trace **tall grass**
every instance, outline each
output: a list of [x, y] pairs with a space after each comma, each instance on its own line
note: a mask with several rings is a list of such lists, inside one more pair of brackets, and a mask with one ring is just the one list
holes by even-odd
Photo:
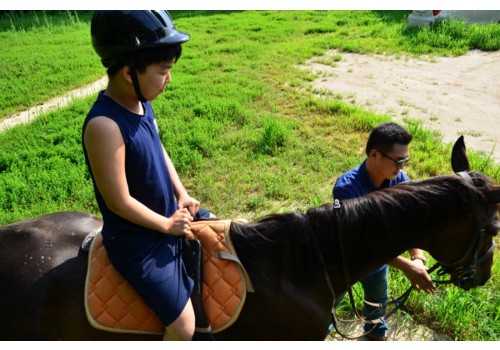
[[453, 54], [458, 55], [472, 49], [479, 49], [485, 51], [496, 51], [500, 46], [500, 28], [497, 24], [477, 25], [472, 25], [464, 20], [447, 20], [445, 21], [440, 21], [432, 28], [408, 29], [409, 39], [406, 45], [410, 45], [414, 47], [423, 49], [427, 47], [449, 50]]
[[[380, 122], [390, 120], [388, 116], [375, 114], [331, 98], [314, 98], [308, 85], [315, 76], [298, 68], [299, 64], [330, 49], [368, 53], [391, 53], [399, 55], [438, 54], [456, 54], [487, 40], [460, 39], [454, 44], [456, 34], [450, 34], [449, 48], [434, 44], [444, 29], [407, 31], [404, 23], [408, 12], [364, 11], [283, 11], [207, 12], [180, 11], [172, 13], [178, 28], [191, 34], [192, 39], [184, 46], [182, 57], [172, 70], [173, 80], [166, 93], [154, 101], [161, 137], [186, 187], [206, 207], [222, 218], [244, 217], [252, 221], [270, 213], [300, 210], [331, 201], [331, 189], [338, 175], [361, 162], [364, 156], [362, 151], [369, 131]], [[0, 134], [0, 225], [55, 211], [74, 210], [98, 213], [81, 148], [81, 125], [96, 96], [92, 96], [63, 109], [46, 114], [27, 126], [19, 126]], [[78, 22], [63, 24], [42, 20], [31, 26], [10, 13], [0, 35], [0, 44], [7, 49], [0, 52], [0, 87], [9, 97], [0, 98], [0, 112], [6, 115], [69, 88], [71, 84], [91, 81], [104, 73], [90, 44], [88, 15], [78, 12]], [[491, 283], [473, 293], [449, 294], [454, 288], [445, 288], [432, 300], [420, 295], [412, 297], [411, 306], [422, 320], [437, 318], [440, 328], [458, 339], [489, 340], [498, 338], [498, 283]], [[409, 119], [407, 126], [415, 136], [412, 146], [413, 163], [408, 173], [415, 180], [452, 171], [449, 162], [450, 145], [443, 145], [438, 136]], [[500, 181], [500, 167], [478, 154], [471, 153], [471, 166]], [[393, 278], [391, 292], [406, 287], [405, 279]], [[477, 310], [462, 307], [458, 299], [469, 298], [467, 304], [480, 304]], [[478, 29], [474, 37], [488, 37], [492, 29]], [[440, 307], [457, 316], [455, 320], [440, 311]], [[475, 326], [480, 318], [482, 330], [476, 331]], [[494, 273], [498, 275], [499, 265], [495, 262]]]

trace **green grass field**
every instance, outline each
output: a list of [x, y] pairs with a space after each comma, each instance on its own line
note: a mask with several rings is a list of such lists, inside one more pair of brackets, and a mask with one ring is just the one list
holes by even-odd
[[[340, 52], [383, 53], [403, 56], [434, 55], [461, 55], [471, 49], [496, 50], [500, 49], [500, 27], [496, 25], [469, 25], [459, 22], [444, 23], [431, 29], [406, 29], [405, 22], [409, 11], [248, 11], [242, 12], [172, 11], [178, 29], [188, 32], [192, 38], [184, 47], [182, 57], [172, 70], [173, 80], [165, 94], [154, 102], [162, 139], [185, 185], [196, 199], [222, 219], [240, 217], [255, 220], [269, 213], [299, 211], [331, 201], [331, 190], [337, 176], [361, 162], [364, 156], [357, 151], [364, 146], [371, 127], [391, 117], [372, 113], [331, 98], [315, 98], [308, 88], [313, 75], [297, 67], [308, 59], [322, 55], [328, 50], [335, 49]], [[16, 127], [0, 134], [0, 225], [55, 211], [74, 210], [98, 213], [91, 182], [85, 166], [81, 145], [81, 125], [96, 96], [92, 96], [40, 117], [29, 125]], [[41, 12], [28, 11], [23, 13], [4, 11], [0, 18], [0, 91], [0, 118], [33, 106], [61, 93], [102, 77], [105, 73], [90, 44], [89, 13], [77, 11]], [[498, 340], [500, 305], [498, 277], [499, 267], [497, 250], [493, 277], [485, 287], [466, 292], [453, 287], [441, 287], [435, 296], [412, 293], [410, 304], [416, 319], [430, 324], [458, 340]], [[411, 146], [412, 160], [408, 173], [415, 180], [450, 172], [451, 145], [441, 144], [440, 138], [409, 117], [406, 126], [416, 136]], [[500, 183], [500, 167], [473, 151], [469, 156], [473, 170], [481, 171]], [[391, 275], [391, 293], [397, 295], [407, 288], [408, 283], [401, 274], [394, 271]]]

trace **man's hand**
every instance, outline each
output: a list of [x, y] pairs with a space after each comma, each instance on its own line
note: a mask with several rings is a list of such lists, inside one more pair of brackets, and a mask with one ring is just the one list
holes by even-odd
[[432, 294], [437, 290], [429, 275], [427, 272], [427, 268], [422, 260], [416, 259], [412, 261], [405, 258], [404, 268], [401, 269], [406, 276], [410, 281], [414, 289], [418, 291], [423, 291], [429, 294]]

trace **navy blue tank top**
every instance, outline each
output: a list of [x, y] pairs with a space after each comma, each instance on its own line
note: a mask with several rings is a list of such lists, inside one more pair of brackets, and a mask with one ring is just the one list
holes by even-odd
[[[129, 111], [118, 104], [101, 91], [94, 105], [88, 114], [83, 125], [83, 131], [90, 120], [97, 116], [104, 116], [113, 120], [119, 126], [125, 145], [125, 169], [130, 195], [154, 211], [167, 217], [172, 216], [176, 209], [174, 190], [166, 163], [161, 142], [157, 129], [155, 116], [150, 102], [143, 103], [145, 114], [139, 115]], [[180, 237], [170, 235], [166, 235], [135, 224], [113, 213], [106, 205], [97, 187], [89, 164], [85, 147], [83, 147], [88, 168], [92, 177], [97, 203], [102, 214], [104, 223], [102, 232], [104, 245], [109, 253], [113, 253], [115, 247], [121, 251], [115, 259], [116, 263], [127, 255], [124, 264], [141, 258], [157, 244], [159, 239], [168, 238], [170, 244], [175, 244]]]
[[[112, 212], [107, 206], [96, 185], [84, 146], [85, 159], [93, 181], [96, 199], [103, 218], [104, 225], [102, 230], [103, 242], [109, 257], [115, 267], [132, 285], [153, 309], [164, 323], [168, 324], [180, 314], [192, 290], [193, 282], [186, 274], [181, 257], [181, 236], [165, 234], [137, 225]], [[154, 113], [150, 101], [143, 104], [145, 115], [139, 115], [132, 113], [101, 92], [83, 123], [82, 137], [88, 122], [94, 117], [103, 116], [111, 119], [118, 125], [125, 144], [125, 169], [130, 195], [154, 211], [169, 218], [177, 210], [174, 189], [164, 155]]]
[[[115, 102], [101, 91], [96, 102], [90, 111], [83, 125], [83, 131], [91, 119], [97, 116], [104, 116], [113, 120], [119, 126], [125, 145], [125, 172], [130, 195], [157, 213], [169, 217], [176, 211], [173, 186], [164, 156], [162, 146], [158, 132], [154, 113], [150, 102], [144, 103], [145, 115], [138, 115], [127, 110]], [[94, 181], [94, 187], [98, 205], [104, 220], [103, 235], [104, 243], [129, 236], [156, 236], [157, 232], [132, 223], [124, 219], [110, 211], [103, 199]], [[84, 146], [84, 151], [88, 167], [94, 180], [88, 160], [86, 151]]]
[[[88, 168], [92, 177], [96, 197], [104, 222], [102, 233], [104, 246], [113, 265], [135, 289], [144, 300], [167, 326], [179, 316], [185, 306], [193, 288], [193, 281], [186, 273], [182, 259], [182, 237], [165, 234], [132, 223], [109, 210], [96, 185], [88, 159], [84, 144], [83, 149]], [[130, 195], [157, 213], [169, 217], [176, 211], [176, 204], [174, 191], [157, 128], [155, 116], [150, 102], [143, 103], [144, 115], [134, 114], [119, 105], [101, 91], [83, 124], [82, 137], [88, 122], [98, 116], [104, 116], [113, 120], [119, 126], [125, 145], [125, 169]]]

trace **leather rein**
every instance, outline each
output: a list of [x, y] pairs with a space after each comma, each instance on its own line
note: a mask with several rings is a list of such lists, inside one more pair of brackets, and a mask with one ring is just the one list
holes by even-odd
[[[469, 198], [471, 203], [476, 224], [475, 233], [475, 240], [461, 259], [451, 264], [436, 263], [428, 270], [428, 274], [430, 274], [439, 268], [438, 275], [441, 276], [447, 274], [451, 275], [449, 280], [432, 280], [437, 284], [449, 284], [453, 283], [460, 287], [463, 283], [473, 279], [477, 272], [477, 266], [493, 255], [496, 245], [494, 240], [487, 252], [479, 256], [479, 252], [487, 236], [484, 227], [484, 220], [481, 220], [480, 210], [477, 195], [469, 190]], [[343, 269], [346, 286], [352, 309], [359, 320], [369, 324], [377, 324], [382, 322], [387, 319], [400, 309], [408, 311], [405, 304], [414, 286], [410, 286], [401, 296], [383, 304], [376, 304], [365, 301], [364, 302], [377, 307], [396, 305], [384, 316], [374, 320], [367, 320], [365, 316], [360, 315], [355, 306], [355, 302], [352, 292], [352, 287], [344, 257], [342, 237], [342, 223], [341, 219], [342, 213], [342, 208], [339, 200], [335, 199], [333, 207], [337, 228], [337, 235], [340, 252], [340, 257]], [[323, 269], [325, 280], [333, 299], [331, 311], [333, 325], [336, 331], [344, 338], [351, 340], [360, 338], [368, 334], [376, 328], [375, 327], [359, 336], [351, 337], [344, 334], [339, 330], [338, 325], [339, 321], [357, 321], [355, 320], [339, 320], [336, 315], [335, 304], [336, 297], [318, 241], [314, 234], [311, 234], [316, 249]], [[460, 172], [456, 174], [460, 176], [469, 184], [475, 186], [470, 176], [467, 172]], [[469, 264], [465, 263], [470, 260]]]

